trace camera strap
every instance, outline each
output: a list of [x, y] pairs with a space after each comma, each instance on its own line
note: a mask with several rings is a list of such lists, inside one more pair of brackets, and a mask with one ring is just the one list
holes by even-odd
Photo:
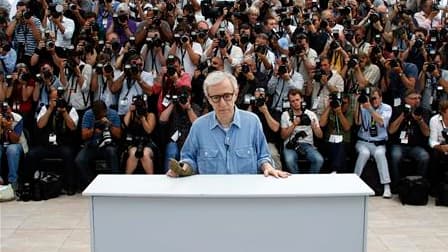
[[[361, 126], [363, 130], [363, 131], [368, 132], [370, 127], [369, 126], [369, 125], [373, 125], [372, 120], [373, 122], [373, 118], [370, 114], [370, 120], [368, 120], [363, 117], [365, 117], [364, 114], [366, 113], [362, 113], [361, 107], [359, 107], [360, 111], [361, 121]], [[359, 106], [361, 106], [360, 104]]]
[[1, 67], [4, 73], [7, 73], [8, 72], [6, 66], [6, 65], [3, 58], [0, 58]]
[[180, 49], [181, 55], [181, 63], [183, 67], [184, 65], [184, 59], [187, 52], [186, 48], [185, 51], [182, 47], [178, 48]]
[[[159, 73], [158, 68], [157, 70], [156, 57], [156, 53], [155, 55], [154, 50], [153, 47], [150, 51], [151, 55], [151, 62], [152, 64], [151, 69], [156, 71], [157, 75]], [[162, 50], [162, 54], [163, 56], [164, 49], [163, 47]]]
[[[279, 103], [282, 99], [282, 94], [284, 90], [285, 84], [285, 83], [283, 79], [281, 79], [282, 81], [282, 88], [279, 94], [278, 100], [277, 101], [274, 107], [272, 108], [276, 109]], [[279, 85], [280, 79], [279, 77], [277, 80], [276, 88]]]

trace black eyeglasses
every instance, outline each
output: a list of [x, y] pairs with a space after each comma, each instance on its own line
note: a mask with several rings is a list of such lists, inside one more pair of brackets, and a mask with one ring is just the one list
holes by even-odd
[[234, 95], [234, 93], [225, 93], [221, 95], [217, 95], [209, 96], [209, 98], [213, 101], [211, 102], [218, 103], [221, 99], [221, 98], [225, 100], [223, 101], [231, 101]]

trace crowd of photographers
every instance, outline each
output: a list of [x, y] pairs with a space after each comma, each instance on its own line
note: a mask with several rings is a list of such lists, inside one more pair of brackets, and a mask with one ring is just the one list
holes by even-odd
[[[148, 174], [167, 172], [169, 158], [177, 158], [194, 120], [211, 109], [202, 90], [203, 80], [211, 71], [226, 71], [237, 77], [239, 88], [237, 107], [255, 112], [260, 119], [277, 169], [293, 172], [354, 172], [360, 176], [370, 157], [375, 160], [384, 190], [384, 197], [389, 198], [404, 169], [400, 168], [401, 160], [414, 159], [415, 171], [403, 171], [428, 177], [436, 184], [448, 165], [448, 14], [447, 1], [420, 0], [333, 0], [327, 1], [295, 0], [239, 0], [231, 1], [191, 0], [167, 0], [163, 1], [129, 0], [120, 2], [115, 0], [17, 0], [14, 7], [7, 1], [0, 1], [0, 48], [1, 154], [5, 154], [9, 171], [7, 181], [16, 187], [18, 182], [32, 180], [42, 158], [63, 158], [65, 189], [69, 195], [85, 187], [95, 175], [94, 160], [102, 159], [112, 173], [134, 173], [140, 162], [142, 170]], [[23, 169], [19, 169], [19, 160], [24, 160]]]

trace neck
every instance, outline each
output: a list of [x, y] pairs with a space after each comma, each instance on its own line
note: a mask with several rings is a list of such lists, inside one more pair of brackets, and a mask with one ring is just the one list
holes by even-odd
[[217, 113], [216, 116], [217, 120], [220, 125], [225, 128], [228, 128], [233, 121], [234, 116], [235, 112], [234, 108], [233, 111], [233, 112], [230, 117], [223, 116], [219, 116]]

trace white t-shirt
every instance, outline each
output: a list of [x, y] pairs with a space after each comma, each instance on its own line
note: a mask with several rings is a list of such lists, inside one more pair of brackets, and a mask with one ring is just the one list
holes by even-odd
[[[118, 103], [118, 114], [120, 115], [124, 115], [129, 109], [130, 104], [131, 106], [133, 96], [139, 95], [143, 95], [143, 90], [137, 82], [133, 80], [128, 85], [128, 81], [126, 77], [125, 79], [120, 92]], [[147, 86], [151, 87], [153, 84], [153, 76], [152, 74], [145, 71], [142, 71], [141, 76], [141, 78]], [[120, 78], [121, 74], [116, 76], [119, 76], [116, 78]]]
[[[183, 67], [185, 72], [187, 72], [190, 76], [194, 76], [194, 72], [196, 68], [196, 65], [194, 65], [186, 49], [178, 47], [176, 49], [176, 55], [180, 60], [180, 62]], [[200, 44], [196, 42], [192, 42], [192, 48], [195, 54], [197, 54], [202, 57], [203, 52], [202, 48]]]

